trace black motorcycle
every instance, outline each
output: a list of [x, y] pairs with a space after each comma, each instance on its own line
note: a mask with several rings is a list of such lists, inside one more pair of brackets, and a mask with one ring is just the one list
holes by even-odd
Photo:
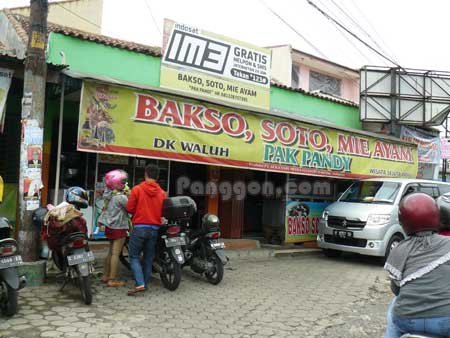
[[219, 219], [216, 215], [210, 214], [205, 214], [202, 219], [202, 224], [200, 229], [190, 229], [189, 223], [185, 222], [182, 226], [182, 230], [184, 234], [186, 244], [182, 247], [186, 261], [185, 266], [190, 266], [191, 270], [197, 273], [205, 276], [209, 283], [216, 285], [222, 281], [224, 273], [224, 266], [228, 261], [224, 251], [224, 243], [220, 242], [220, 224]]
[[23, 264], [22, 258], [18, 253], [18, 247], [16, 241], [10, 237], [11, 229], [8, 219], [0, 216], [0, 306], [3, 314], [7, 316], [12, 316], [17, 313], [18, 305], [18, 291], [26, 285], [26, 279], [24, 275], [19, 277], [17, 267]]
[[[173, 291], [177, 289], [181, 281], [181, 266], [184, 262], [184, 258], [181, 246], [185, 243], [184, 239], [180, 235], [180, 226], [162, 225], [159, 230], [158, 239], [156, 246], [152, 269], [154, 273], [159, 273], [162, 283], [166, 289]], [[128, 253], [129, 247], [129, 238], [127, 238], [119, 258], [122, 263], [127, 269], [131, 270]]]

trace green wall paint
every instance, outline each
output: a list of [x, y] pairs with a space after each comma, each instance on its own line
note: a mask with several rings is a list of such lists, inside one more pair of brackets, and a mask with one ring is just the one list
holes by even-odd
[[359, 119], [359, 112], [358, 108], [336, 103], [331, 101], [325, 100], [312, 96], [276, 87], [271, 87], [271, 103], [272, 109], [294, 113], [308, 117], [321, 120], [338, 125], [338, 126], [357, 129], [362, 129], [362, 125]]
[[70, 37], [60, 34], [52, 33], [49, 40], [48, 57], [48, 62], [55, 64], [61, 64], [61, 57], [60, 52], [64, 52], [65, 58], [65, 63], [70, 66], [70, 70], [96, 75], [100, 75], [109, 76], [113, 78], [145, 85], [150, 86], [159, 86], [160, 58], [113, 47], [93, 42]]
[[[88, 74], [108, 76], [112, 78], [149, 86], [159, 87], [159, 80], [161, 58], [108, 46], [55, 33], [51, 33], [49, 41], [48, 62], [55, 64], [61, 64], [60, 52], [63, 51], [65, 55], [65, 63], [70, 65], [70, 70]], [[339, 126], [358, 129], [362, 129], [357, 108], [325, 100], [289, 90], [271, 87], [271, 109], [285, 111], [298, 114], [307, 117], [311, 117], [329, 122]]]

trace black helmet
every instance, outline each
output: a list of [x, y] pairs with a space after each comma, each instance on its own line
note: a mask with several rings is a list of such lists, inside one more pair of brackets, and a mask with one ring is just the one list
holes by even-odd
[[216, 215], [212, 214], [205, 214], [202, 219], [202, 224], [204, 229], [217, 231], [219, 230], [220, 222], [219, 218]]
[[66, 196], [66, 202], [73, 205], [78, 208], [86, 208], [88, 207], [89, 199], [88, 194], [83, 188], [79, 187], [72, 187], [68, 189]]
[[47, 208], [44, 208], [42, 207], [35, 210], [32, 215], [32, 220], [34, 225], [38, 228], [42, 228], [44, 225], [44, 220], [46, 215], [48, 211]]
[[441, 228], [446, 230], [450, 230], [450, 193], [449, 193], [439, 196], [436, 201], [438, 205], [440, 213], [440, 224]]

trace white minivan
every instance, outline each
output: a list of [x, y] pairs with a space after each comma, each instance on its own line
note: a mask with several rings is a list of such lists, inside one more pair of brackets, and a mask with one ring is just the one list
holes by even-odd
[[450, 191], [450, 184], [441, 182], [415, 179], [395, 179], [382, 178], [378, 179], [368, 179], [355, 182], [342, 194], [340, 198], [325, 209], [320, 220], [319, 233], [317, 238], [318, 246], [323, 249], [325, 255], [332, 257], [339, 256], [343, 251], [374, 256], [387, 257], [391, 249], [397, 245], [406, 236], [398, 220], [398, 206], [401, 198], [410, 193], [417, 192], [423, 192], [435, 198]]

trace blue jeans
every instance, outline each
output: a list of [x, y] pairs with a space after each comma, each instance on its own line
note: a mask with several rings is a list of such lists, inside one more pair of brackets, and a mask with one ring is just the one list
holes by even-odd
[[[134, 228], [131, 234], [129, 242], [129, 254], [131, 267], [135, 280], [136, 286], [145, 286], [147, 289], [152, 273], [152, 265], [155, 252], [155, 248], [158, 237], [158, 231], [147, 227], [141, 228]], [[143, 265], [141, 263], [141, 253], [143, 253], [144, 259]]]
[[390, 304], [387, 316], [387, 326], [385, 338], [398, 338], [407, 333], [426, 333], [438, 335], [445, 337], [450, 337], [450, 317], [437, 317], [413, 319], [401, 318], [396, 316], [393, 310], [395, 302], [395, 297]]

